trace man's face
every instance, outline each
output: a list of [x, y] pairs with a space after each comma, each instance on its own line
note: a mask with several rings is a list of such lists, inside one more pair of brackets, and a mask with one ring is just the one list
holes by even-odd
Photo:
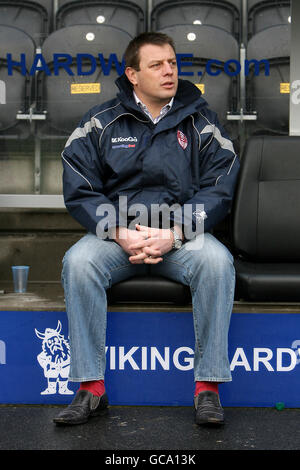
[[175, 53], [172, 47], [168, 43], [161, 46], [149, 44], [140, 47], [140, 70], [136, 71], [130, 67], [127, 68], [125, 73], [130, 81], [134, 86], [134, 90], [141, 101], [146, 105], [157, 104], [163, 105], [169, 102], [172, 97], [176, 94], [178, 83], [178, 73]]

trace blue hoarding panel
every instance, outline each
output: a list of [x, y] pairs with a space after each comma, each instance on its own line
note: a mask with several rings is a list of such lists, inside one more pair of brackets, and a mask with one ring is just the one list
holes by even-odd
[[[193, 399], [193, 360], [194, 338], [192, 312], [108, 312], [106, 359], [106, 386], [111, 405], [170, 405], [191, 406]], [[298, 391], [300, 373], [300, 314], [257, 314], [233, 313], [229, 335], [229, 352], [233, 381], [220, 386], [222, 405], [227, 406], [273, 406], [278, 402], [284, 402], [286, 407], [300, 407], [300, 399]], [[76, 383], [68, 382], [68, 376], [70, 359], [67, 317], [65, 312], [1, 311], [0, 316], [0, 403], [10, 403], [63, 404], [71, 401], [78, 387]]]

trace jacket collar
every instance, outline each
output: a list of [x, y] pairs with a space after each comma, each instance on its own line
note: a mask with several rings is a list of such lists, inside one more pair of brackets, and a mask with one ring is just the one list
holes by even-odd
[[[207, 105], [206, 101], [202, 98], [200, 90], [192, 83], [186, 80], [179, 79], [177, 92], [174, 98], [174, 103], [171, 109], [168, 114], [172, 114], [179, 109], [184, 109], [186, 114], [191, 114], [195, 112], [199, 109], [199, 106], [205, 106]], [[141, 113], [141, 111], [133, 97], [133, 91], [132, 86], [127, 78], [125, 74], [122, 74], [115, 82], [120, 91], [117, 95], [120, 100], [125, 107], [130, 108]]]

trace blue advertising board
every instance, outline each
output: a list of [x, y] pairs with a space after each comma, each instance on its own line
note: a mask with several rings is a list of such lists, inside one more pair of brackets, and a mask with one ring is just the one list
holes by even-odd
[[[193, 402], [193, 358], [194, 338], [192, 312], [108, 312], [106, 357], [107, 361], [105, 382], [111, 405], [148, 405], [191, 406]], [[233, 381], [220, 386], [220, 393], [223, 406], [273, 406], [278, 402], [284, 402], [286, 407], [300, 407], [299, 385], [300, 373], [300, 343], [299, 314], [277, 313], [233, 313], [229, 334], [229, 355]], [[65, 311], [0, 311], [0, 404], [65, 404], [71, 401], [79, 385], [68, 381], [69, 363], [70, 359], [67, 317]]]

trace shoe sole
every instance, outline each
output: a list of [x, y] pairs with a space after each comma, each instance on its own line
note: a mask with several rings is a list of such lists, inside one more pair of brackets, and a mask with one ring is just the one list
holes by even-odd
[[195, 421], [197, 425], [202, 425], [214, 427], [221, 426], [225, 424], [225, 421], [223, 420], [212, 419], [214, 418], [210, 419], [204, 420], [198, 420], [196, 419]]
[[88, 417], [87, 419], [74, 422], [67, 421], [63, 420], [61, 420], [54, 418], [53, 421], [56, 425], [61, 426], [72, 426], [77, 425], [84, 424], [88, 421]]
[[107, 409], [107, 407], [100, 410], [96, 413], [90, 414], [87, 418], [76, 421], [68, 421], [63, 419], [55, 418], [54, 417], [53, 421], [56, 425], [63, 426], [71, 426], [75, 425], [84, 424], [88, 422], [90, 418], [98, 417], [102, 415]]

